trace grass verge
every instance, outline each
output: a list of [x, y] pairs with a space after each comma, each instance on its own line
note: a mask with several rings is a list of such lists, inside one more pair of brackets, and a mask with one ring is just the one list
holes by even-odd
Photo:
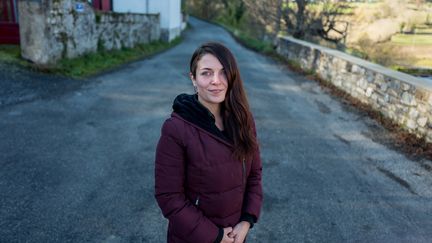
[[431, 76], [432, 74], [432, 69], [428, 69], [414, 68], [408, 68], [400, 66], [394, 66], [392, 68], [398, 71], [406, 73], [411, 75], [420, 76]]
[[273, 55], [277, 53], [274, 51], [272, 43], [259, 40], [249, 35], [243, 31], [242, 31], [238, 28], [231, 26], [225, 23], [220, 21], [216, 21], [216, 25], [217, 24], [223, 27], [228, 30], [229, 33], [240, 43], [246, 47], [255, 51], [269, 55]]
[[41, 65], [31, 64], [21, 59], [19, 46], [9, 46], [0, 45], [0, 61], [18, 64], [24, 66], [29, 67], [38, 71], [63, 75], [74, 78], [83, 78], [116, 68], [124, 64], [144, 58], [159, 53], [180, 43], [182, 39], [179, 37], [169, 43], [158, 41], [145, 44], [140, 44], [133, 48], [124, 48], [117, 50], [103, 50], [95, 53], [91, 53], [72, 59], [62, 59], [54, 65]]
[[146, 44], [140, 44], [133, 48], [123, 48], [119, 50], [105, 50], [85, 55], [84, 56], [72, 59], [63, 59], [53, 68], [54, 72], [76, 78], [81, 78], [86, 77], [105, 71], [112, 69], [121, 65], [153, 55], [181, 43], [181, 38], [177, 38], [169, 43], [166, 43], [161, 41], [153, 42]]
[[21, 50], [19, 45], [0, 45], [0, 62], [11, 63], [18, 64], [24, 66], [29, 66], [29, 65], [25, 60], [21, 59]]

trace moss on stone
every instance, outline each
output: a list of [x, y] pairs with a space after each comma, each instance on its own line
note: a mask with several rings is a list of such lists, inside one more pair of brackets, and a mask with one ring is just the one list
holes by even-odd
[[116, 19], [121, 17], [125, 15], [123, 13], [111, 12], [109, 13], [113, 18], [117, 18]]
[[78, 13], [74, 10], [72, 9], [70, 12], [70, 13], [73, 17], [74, 23], [74, 26], [77, 21], [78, 17]]
[[66, 32], [60, 32], [58, 37], [59, 41], [63, 44], [62, 57], [62, 58], [66, 58], [67, 54], [67, 43], [69, 38]]
[[104, 51], [105, 49], [105, 44], [104, 39], [103, 41], [101, 37], [99, 37], [97, 44], [97, 48], [98, 52]]
[[95, 14], [95, 20], [96, 24], [99, 24], [100, 23], [102, 18], [102, 14], [100, 12], [96, 11]]

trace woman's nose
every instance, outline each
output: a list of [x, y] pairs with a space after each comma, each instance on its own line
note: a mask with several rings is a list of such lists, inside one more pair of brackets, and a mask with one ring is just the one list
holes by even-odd
[[220, 74], [216, 73], [213, 75], [212, 82], [212, 84], [218, 84], [222, 81], [221, 80]]

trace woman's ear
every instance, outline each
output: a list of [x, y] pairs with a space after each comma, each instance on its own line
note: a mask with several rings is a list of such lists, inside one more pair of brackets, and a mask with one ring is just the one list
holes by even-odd
[[195, 79], [194, 75], [193, 75], [190, 71], [189, 76], [194, 86], [196, 86]]
[[195, 93], [197, 93], [198, 92], [197, 87], [196, 81], [194, 76], [190, 71], [189, 75], [193, 85]]

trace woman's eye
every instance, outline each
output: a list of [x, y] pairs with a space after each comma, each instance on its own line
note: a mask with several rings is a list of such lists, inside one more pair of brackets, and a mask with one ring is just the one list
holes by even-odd
[[222, 77], [226, 79], [227, 77], [226, 72], [222, 72]]

